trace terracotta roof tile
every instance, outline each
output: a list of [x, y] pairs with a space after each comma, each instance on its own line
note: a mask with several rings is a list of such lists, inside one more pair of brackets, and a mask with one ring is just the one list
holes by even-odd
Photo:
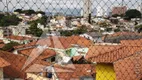
[[14, 35], [5, 37], [6, 38], [16, 40], [34, 40], [34, 39], [30, 37], [20, 36], [15, 36]]
[[122, 40], [121, 43], [122, 45], [129, 46], [142, 46], [142, 39], [138, 39], [136, 40]]
[[[18, 51], [19, 53], [29, 57], [32, 56], [32, 57], [38, 55], [38, 53], [39, 49], [37, 48], [29, 48], [31, 49], [26, 49]], [[43, 59], [51, 57], [56, 55], [56, 52], [52, 50], [47, 49], [43, 51], [39, 56], [39, 58]]]
[[39, 41], [35, 41], [31, 43], [25, 45], [15, 46], [15, 49], [19, 48], [28, 47], [31, 45], [31, 46], [36, 45], [44, 45], [42, 46], [46, 45], [50, 47], [59, 48], [61, 49], [68, 48], [72, 45], [70, 44], [77, 44], [83, 46], [89, 46], [93, 44], [93, 42], [92, 42], [89, 40], [88, 40], [85, 38], [78, 36], [65, 37], [61, 37], [53, 36], [54, 37], [50, 37], [38, 40]]
[[58, 66], [56, 66], [54, 67], [58, 78], [61, 79], [69, 80], [72, 79], [80, 79], [80, 77], [87, 76], [92, 77], [92, 75], [96, 73], [95, 68], [96, 67], [90, 64], [69, 64], [64, 67]]
[[141, 77], [142, 79], [142, 74], [141, 76], [142, 70], [142, 59], [141, 61], [142, 57], [142, 53], [136, 54], [138, 53], [136, 53], [132, 55], [117, 61], [114, 63], [114, 69], [117, 76], [116, 77], [117, 80], [140, 80]]
[[0, 68], [2, 68], [10, 65], [10, 63], [5, 60], [4, 59], [0, 57]]
[[33, 61], [26, 67], [25, 68], [24, 70], [23, 67], [24, 66], [26, 61], [27, 61], [27, 58], [23, 56], [13, 54], [8, 52], [2, 51], [0, 51], [0, 57], [1, 57], [11, 64], [12, 65], [10, 65], [6, 67], [4, 67], [4, 73], [9, 76], [15, 78], [22, 78], [22, 79], [26, 78], [25, 70], [34, 64], [50, 65], [48, 64], [51, 64], [43, 61], [42, 61], [39, 59], [38, 58]]
[[86, 59], [93, 62], [104, 63], [113, 63], [113, 62], [126, 57], [131, 55], [134, 54], [134, 53], [139, 51], [142, 50], [142, 45], [141, 47], [133, 46], [113, 46], [109, 47], [111, 46], [105, 47], [106, 46], [98, 47], [96, 49], [96, 46], [92, 46], [94, 47], [90, 48], [89, 52], [87, 54]]

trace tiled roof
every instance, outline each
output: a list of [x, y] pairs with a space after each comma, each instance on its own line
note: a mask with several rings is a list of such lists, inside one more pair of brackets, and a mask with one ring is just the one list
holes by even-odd
[[78, 61], [82, 58], [84, 57], [82, 56], [73, 56], [73, 61]]
[[61, 37], [53, 36], [54, 37], [50, 37], [38, 40], [39, 41], [35, 41], [25, 45], [15, 46], [15, 49], [19, 48], [28, 47], [31, 45], [31, 46], [36, 45], [44, 45], [42, 46], [46, 45], [50, 47], [59, 48], [61, 49], [68, 48], [72, 45], [70, 44], [77, 44], [81, 46], [85, 46], [84, 47], [86, 46], [87, 47], [93, 44], [93, 42], [92, 42], [89, 40], [88, 40], [85, 38], [78, 36], [65, 37]]
[[45, 62], [38, 59], [36, 59], [30, 63], [27, 67], [26, 66], [24, 70], [23, 67], [24, 66], [26, 61], [27, 61], [27, 58], [23, 56], [13, 54], [8, 52], [2, 51], [0, 51], [0, 57], [1, 57], [11, 64], [12, 65], [10, 65], [6, 67], [4, 67], [4, 73], [8, 76], [15, 78], [20, 78], [24, 79], [26, 77], [25, 70], [31, 66], [31, 65], [36, 64], [43, 64], [46, 65], [44, 64], [48, 65], [51, 64], [46, 62]]
[[52, 50], [47, 49], [43, 51], [40, 55], [38, 54], [39, 52], [38, 53], [39, 49], [37, 48], [29, 48], [31, 49], [26, 49], [18, 51], [19, 53], [29, 57], [33, 57], [34, 56], [39, 55], [39, 58], [43, 59], [51, 57], [56, 55], [56, 52]]
[[[134, 32], [116, 32], [116, 33], [108, 35], [103, 36], [102, 39], [103, 41], [108, 38], [113, 38], [121, 36], [123, 36], [124, 38], [127, 37], [125, 38], [132, 37], [136, 38], [135, 39], [139, 38], [136, 36], [142, 36], [142, 34]], [[134, 38], [132, 38], [132, 39], [133, 39]]]
[[13, 35], [5, 37], [6, 38], [14, 40], [32, 40], [34, 39], [30, 37], [20, 36], [16, 36]]
[[34, 42], [31, 42], [27, 44], [20, 45], [16, 46], [14, 46], [14, 49], [18, 49], [23, 48], [34, 46], [36, 45], [37, 41], [32, 41]]
[[0, 43], [4, 43], [3, 40], [0, 40]]
[[94, 47], [90, 47], [89, 52], [87, 54], [86, 59], [93, 62], [104, 63], [113, 63], [113, 62], [118, 60], [129, 56], [135, 53], [136, 52], [140, 51], [141, 49], [142, 51], [142, 46], [136, 47], [138, 46], [106, 46], [108, 47], [102, 46], [100, 47], [96, 46], [92, 46]]
[[0, 44], [0, 48], [3, 48], [5, 45], [6, 44]]
[[122, 40], [121, 43], [122, 45], [127, 46], [142, 46], [142, 39], [137, 39], [139, 40]]
[[57, 77], [60, 79], [68, 80], [73, 79], [80, 79], [80, 77], [82, 77], [87, 76], [92, 77], [92, 75], [96, 73], [95, 68], [95, 66], [90, 64], [69, 64], [64, 67], [60, 66], [56, 66], [54, 67], [56, 72]]
[[141, 61], [142, 57], [142, 53], [136, 54], [138, 53], [136, 53], [132, 55], [123, 59], [119, 60], [114, 63], [114, 69], [117, 76], [116, 77], [117, 80], [140, 80], [142, 77], [141, 72], [142, 74], [142, 59]]
[[5, 60], [4, 59], [0, 57], [0, 68], [2, 68], [10, 65], [10, 63]]

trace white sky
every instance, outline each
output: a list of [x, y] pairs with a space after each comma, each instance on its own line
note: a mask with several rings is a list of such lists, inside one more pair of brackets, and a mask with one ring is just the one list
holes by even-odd
[[[31, 8], [35, 10], [43, 10], [43, 11], [55, 9], [72, 8], [70, 9], [78, 8], [82, 8], [83, 4], [83, 0], [7, 0], [10, 1], [9, 6], [9, 10], [11, 11], [15, 9], [16, 8], [28, 9]], [[122, 0], [92, 0], [93, 8], [100, 6], [101, 7], [105, 9], [107, 8], [110, 9], [114, 6], [116, 6], [121, 5], [122, 1], [121, 3]], [[124, 0], [124, 5], [126, 5], [130, 8], [138, 8], [138, 6], [141, 2], [141, 0]], [[1, 0], [4, 2], [0, 2], [0, 11], [6, 11], [6, 8], [3, 6], [6, 6], [6, 0]], [[37, 4], [34, 4], [35, 3]]]

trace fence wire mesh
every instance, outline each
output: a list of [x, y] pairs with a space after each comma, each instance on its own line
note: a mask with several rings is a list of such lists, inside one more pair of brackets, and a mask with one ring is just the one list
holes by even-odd
[[142, 0], [0, 0], [0, 80], [142, 80], [142, 21]]

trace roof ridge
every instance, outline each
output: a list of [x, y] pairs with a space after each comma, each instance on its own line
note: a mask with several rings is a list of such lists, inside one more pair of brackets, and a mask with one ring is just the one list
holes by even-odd
[[[129, 57], [134, 56], [134, 55], [142, 53], [142, 50], [136, 52], [135, 53], [130, 55], [123, 58], [121, 58], [113, 62], [114, 63], [118, 61], [122, 60]], [[139, 52], [140, 52], [141, 53], [139, 53]]]
[[[97, 56], [104, 55], [108, 53], [113, 52], [120, 49], [124, 48], [124, 46], [120, 46], [119, 48], [111, 50], [112, 51], [106, 52], [102, 54], [97, 55]], [[89, 57], [92, 58], [97, 57], [95, 56], [91, 56], [93, 57]]]

